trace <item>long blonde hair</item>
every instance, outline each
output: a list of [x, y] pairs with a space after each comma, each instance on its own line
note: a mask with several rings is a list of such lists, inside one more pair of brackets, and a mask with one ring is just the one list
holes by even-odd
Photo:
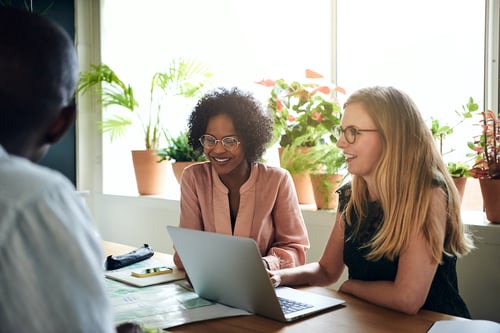
[[[384, 257], [393, 260], [407, 247], [412, 234], [422, 230], [431, 247], [432, 258], [436, 263], [442, 260], [442, 244], [437, 236], [439, 222], [430, 211], [431, 189], [436, 186], [436, 179], [441, 184], [447, 196], [447, 211], [446, 234], [444, 244], [445, 253], [458, 256], [468, 253], [473, 246], [470, 236], [465, 233], [460, 214], [460, 200], [458, 192], [437, 149], [429, 128], [425, 123], [416, 105], [408, 95], [392, 87], [371, 87], [358, 90], [349, 97], [345, 104], [361, 102], [379, 130], [384, 145], [378, 165], [374, 168], [375, 190], [379, 195], [380, 204], [384, 214], [384, 221], [369, 245], [371, 249], [367, 257], [370, 261]], [[345, 216], [347, 223], [351, 223], [349, 218], [352, 212], [356, 213], [360, 222], [367, 214], [367, 185], [363, 178], [353, 175], [352, 180], [352, 196], [347, 206]]]

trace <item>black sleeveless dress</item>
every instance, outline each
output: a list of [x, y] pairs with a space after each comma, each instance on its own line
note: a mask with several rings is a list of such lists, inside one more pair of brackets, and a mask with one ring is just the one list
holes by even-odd
[[[355, 279], [367, 281], [378, 281], [383, 280], [390, 281], [394, 281], [398, 267], [398, 257], [393, 261], [383, 258], [377, 261], [370, 261], [365, 258], [370, 248], [363, 247], [373, 236], [379, 227], [383, 222], [383, 212], [378, 202], [370, 202], [367, 217], [361, 224], [359, 232], [356, 238], [351, 237], [354, 230], [354, 226], [358, 223], [357, 216], [353, 213], [351, 217], [352, 225], [345, 224], [345, 231], [344, 235], [345, 239], [343, 260], [348, 269], [349, 279]], [[438, 267], [433, 280], [428, 296], [422, 308], [455, 316], [470, 318], [469, 312], [465, 303], [459, 295], [456, 268], [457, 257], [443, 254], [443, 261]], [[349, 183], [338, 189], [339, 197], [339, 212], [344, 212], [351, 194], [351, 184]]]

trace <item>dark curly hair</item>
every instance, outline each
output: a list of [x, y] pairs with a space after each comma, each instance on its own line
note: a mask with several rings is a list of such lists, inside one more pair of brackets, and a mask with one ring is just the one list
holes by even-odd
[[232, 119], [237, 134], [239, 138], [243, 143], [244, 153], [246, 159], [250, 164], [259, 161], [272, 137], [273, 125], [273, 120], [265, 114], [262, 105], [252, 94], [234, 87], [230, 89], [224, 88], [218, 88], [208, 93], [198, 101], [191, 114], [188, 121], [188, 130], [189, 142], [195, 150], [204, 151], [199, 139], [205, 133], [209, 120], [214, 116], [222, 114], [227, 116]]

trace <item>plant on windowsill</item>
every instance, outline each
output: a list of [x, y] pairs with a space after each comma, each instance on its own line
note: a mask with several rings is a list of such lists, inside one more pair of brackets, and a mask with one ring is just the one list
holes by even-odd
[[[472, 118], [479, 108], [478, 104], [470, 96], [468, 102], [462, 106], [462, 111], [455, 110], [455, 112], [459, 119], [458, 119], [457, 123], [452, 126], [446, 125], [441, 125], [437, 119], [431, 118], [431, 125], [430, 129], [434, 139], [438, 145], [441, 156], [444, 156], [454, 151], [454, 149], [444, 152], [443, 149], [443, 144], [446, 138], [452, 134], [453, 134], [455, 128], [461, 124], [467, 119]], [[470, 166], [468, 161], [451, 161], [446, 164], [448, 172], [452, 177], [459, 192], [462, 200], [464, 194], [466, 182], [469, 175], [468, 171]]]
[[[317, 209], [336, 209], [338, 198], [335, 192], [336, 188], [340, 185], [344, 177], [342, 172], [345, 168], [345, 158], [342, 152], [336, 145], [334, 139], [325, 137], [315, 146], [299, 150], [295, 145], [284, 147], [282, 154], [282, 162], [287, 165], [289, 169], [296, 173], [307, 172], [310, 177], [315, 204]], [[296, 144], [300, 145], [301, 141], [298, 137]]]
[[171, 161], [173, 171], [178, 183], [180, 183], [181, 175], [184, 168], [194, 163], [202, 162], [207, 160], [203, 152], [203, 151], [196, 150], [188, 143], [188, 134], [185, 130], [180, 132], [177, 136], [171, 136], [165, 130], [165, 136], [167, 143], [167, 147], [159, 150], [157, 154], [160, 158], [159, 162], [166, 161]]
[[465, 178], [469, 177], [469, 171], [470, 167], [468, 163], [464, 162], [448, 162], [447, 165], [447, 169], [450, 175], [454, 178], [460, 178], [464, 177]]
[[[282, 156], [285, 148], [289, 150], [291, 149], [306, 150], [319, 144], [325, 135], [329, 135], [332, 128], [340, 123], [341, 113], [341, 108], [337, 101], [335, 94], [339, 92], [345, 94], [344, 89], [324, 80], [323, 76], [307, 68], [304, 82], [294, 81], [287, 81], [283, 79], [274, 80], [266, 79], [256, 83], [260, 85], [272, 88], [266, 105], [274, 120], [273, 137], [270, 146], [278, 142], [280, 155]], [[314, 197], [310, 180], [308, 173], [299, 170], [309, 170], [308, 162], [301, 159], [285, 163], [280, 156], [281, 166], [289, 171], [292, 175], [297, 192], [299, 203], [304, 204], [314, 203]], [[302, 160], [305, 165], [300, 165]]]
[[491, 110], [481, 111], [481, 117], [480, 122], [481, 130], [480, 134], [474, 137], [474, 141], [468, 143], [469, 147], [476, 153], [476, 158], [475, 163], [468, 173], [473, 177], [479, 179], [483, 201], [484, 209], [488, 220], [493, 223], [500, 223], [500, 206], [497, 199], [500, 198], [500, 136], [498, 120], [498, 115]]
[[[166, 102], [168, 98], [178, 96], [188, 99], [198, 97], [209, 84], [212, 74], [205, 65], [196, 60], [178, 58], [171, 61], [165, 71], [156, 73], [152, 76], [151, 83], [149, 105], [145, 107], [140, 106], [139, 102], [135, 97], [132, 86], [123, 82], [115, 72], [107, 64], [92, 65], [90, 70], [81, 72], [76, 94], [84, 94], [90, 92], [97, 93], [98, 101], [102, 104], [104, 113], [103, 120], [99, 122], [99, 127], [103, 133], [109, 134], [111, 141], [126, 134], [127, 130], [134, 126], [142, 129], [145, 150], [133, 150], [132, 155], [139, 194], [161, 194], [165, 189], [166, 171], [165, 166], [158, 163], [159, 158], [156, 154], [160, 146], [162, 134], [169, 116], [175, 111], [169, 110]], [[143, 186], [142, 175], [152, 175], [157, 174], [161, 179], [146, 180]]]
[[[130, 84], [125, 84], [113, 70], [107, 64], [92, 65], [90, 70], [81, 73], [77, 89], [77, 94], [84, 94], [88, 92], [96, 92], [99, 100], [104, 107], [104, 111], [109, 112], [99, 124], [103, 133], [109, 133], [111, 141], [123, 135], [131, 125], [139, 125], [143, 132], [145, 149], [158, 149], [165, 124], [165, 120], [173, 111], [168, 109], [165, 102], [166, 98], [179, 96], [190, 99], [198, 97], [210, 82], [212, 74], [201, 62], [191, 59], [184, 59], [180, 58], [172, 60], [165, 71], [155, 73], [152, 77], [151, 81], [150, 98], [148, 107], [143, 108], [135, 98], [134, 91]], [[110, 106], [118, 106], [118, 109], [111, 109]]]
[[[268, 79], [262, 80], [256, 83], [268, 87], [272, 87], [267, 103], [267, 107], [272, 114], [274, 121], [274, 127], [272, 144], [279, 142], [280, 148], [293, 145], [311, 147], [319, 143], [324, 134], [329, 133], [331, 128], [340, 123], [341, 108], [336, 99], [336, 91], [345, 94], [344, 89], [329, 82], [325, 83], [322, 75], [308, 69], [305, 72], [306, 81], [302, 83], [297, 81], [289, 82], [283, 79], [273, 80]], [[300, 139], [300, 145], [297, 144]]]
[[344, 178], [344, 174], [342, 172], [345, 168], [345, 158], [341, 150], [333, 144], [316, 145], [311, 151], [314, 155], [309, 158], [315, 159], [320, 167], [310, 171], [310, 176], [317, 209], [336, 209], [338, 202], [338, 195], [335, 191], [341, 184]]

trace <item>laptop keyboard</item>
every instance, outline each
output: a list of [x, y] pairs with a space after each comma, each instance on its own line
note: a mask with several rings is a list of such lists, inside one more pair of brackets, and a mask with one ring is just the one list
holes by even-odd
[[312, 305], [292, 300], [279, 297], [278, 298], [278, 299], [282, 308], [284, 313], [286, 314], [298, 311], [312, 307]]

